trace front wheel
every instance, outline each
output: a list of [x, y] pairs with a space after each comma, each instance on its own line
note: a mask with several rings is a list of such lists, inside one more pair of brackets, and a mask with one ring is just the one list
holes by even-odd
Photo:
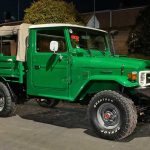
[[105, 139], [114, 140], [120, 140], [130, 135], [134, 130], [136, 126], [137, 122], [137, 113], [134, 105], [132, 101], [131, 100], [124, 97], [118, 93], [114, 91], [102, 91], [94, 96], [91, 101], [90, 103], [89, 110], [89, 119], [94, 130], [99, 136]]

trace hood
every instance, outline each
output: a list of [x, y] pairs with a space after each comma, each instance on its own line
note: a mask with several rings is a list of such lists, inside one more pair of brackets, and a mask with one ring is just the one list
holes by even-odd
[[111, 57], [110, 60], [111, 61], [119, 65], [124, 65], [125, 68], [128, 69], [142, 70], [146, 70], [150, 69], [150, 61], [146, 60], [138, 59], [134, 58], [122, 57]]
[[117, 57], [113, 56], [111, 57], [107, 57], [91, 58], [91, 61], [89, 65], [92, 65], [91, 67], [92, 67], [94, 62], [95, 67], [108, 68], [121, 68], [119, 67], [124, 66], [124, 68], [129, 69], [141, 70], [145, 69], [143, 70], [148, 69], [146, 70], [150, 69], [150, 61], [146, 60], [132, 58], [124, 57]]
[[150, 70], [150, 61], [146, 60], [137, 59], [133, 58], [123, 57], [116, 57], [114, 56], [108, 57], [104, 56], [106, 57], [92, 58], [91, 59], [90, 63], [88, 63], [88, 66], [91, 68], [100, 70], [102, 73], [104, 71], [108, 72], [112, 72], [112, 74], [120, 74], [122, 71], [124, 75], [126, 75], [131, 72], [135, 71], [137, 72], [146, 70]]

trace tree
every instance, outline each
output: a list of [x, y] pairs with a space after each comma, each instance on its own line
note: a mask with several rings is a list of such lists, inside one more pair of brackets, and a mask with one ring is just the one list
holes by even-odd
[[150, 5], [148, 6], [140, 12], [138, 18], [137, 16], [136, 22], [130, 33], [128, 38], [128, 42], [129, 52], [136, 53], [142, 53], [148, 55], [150, 55], [150, 14], [149, 16], [150, 12]]
[[25, 10], [25, 14], [24, 21], [26, 23], [36, 24], [49, 23], [70, 23], [83, 24], [82, 19], [81, 19], [79, 14], [75, 8], [76, 7], [72, 4], [74, 3], [68, 3], [63, 0], [39, 0], [35, 2], [34, 1], [30, 8], [28, 8]]

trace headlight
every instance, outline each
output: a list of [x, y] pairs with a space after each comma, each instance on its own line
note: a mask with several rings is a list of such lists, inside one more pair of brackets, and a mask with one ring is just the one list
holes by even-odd
[[128, 74], [128, 79], [131, 81], [136, 81], [137, 79], [137, 72], [132, 72]]

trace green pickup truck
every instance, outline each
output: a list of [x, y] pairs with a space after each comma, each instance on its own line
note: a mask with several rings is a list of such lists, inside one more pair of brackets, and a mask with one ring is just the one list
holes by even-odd
[[36, 25], [22, 24], [17, 26], [6, 26], [0, 27], [0, 110], [0, 116], [4, 117], [9, 116], [13, 111], [16, 103], [25, 99], [29, 99], [34, 98], [40, 105], [45, 106], [53, 107], [58, 104], [59, 100], [79, 103], [88, 105], [88, 114], [89, 120], [94, 131], [102, 138], [113, 140], [120, 140], [130, 135], [136, 127], [138, 116], [149, 111], [150, 83], [150, 61], [129, 58], [117, 55], [114, 54], [111, 49], [110, 34], [102, 30], [77, 25], [65, 24], [50, 24]]

